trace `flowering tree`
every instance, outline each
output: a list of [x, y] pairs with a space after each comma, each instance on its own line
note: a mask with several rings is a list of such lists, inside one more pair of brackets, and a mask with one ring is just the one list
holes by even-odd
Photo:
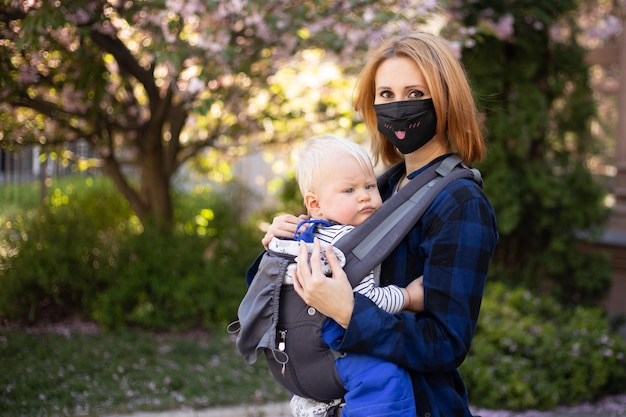
[[[272, 126], [280, 115], [269, 110], [284, 99], [266, 88], [276, 70], [300, 50], [317, 46], [337, 55], [347, 67], [355, 62], [359, 52], [390, 29], [386, 22], [397, 22], [400, 14], [416, 22], [436, 6], [435, 2], [412, 2], [408, 0], [311, 0], [300, 2], [285, 0], [232, 1], [168, 0], [160, 2], [101, 0], [50, 1], [46, 0], [5, 0], [0, 11], [0, 119], [3, 127], [0, 143], [7, 148], [22, 144], [60, 145], [79, 139], [87, 140], [97, 153], [100, 164], [141, 219], [151, 218], [167, 223], [173, 219], [169, 181], [182, 164], [207, 147], [225, 149], [261, 140], [287, 140], [290, 133]], [[125, 163], [131, 163], [139, 173], [138, 185], [124, 172]], [[393, 30], [402, 29], [402, 25], [395, 24]]]
[[[501, 238], [494, 265], [519, 281], [541, 279], [550, 286], [553, 277], [568, 277], [567, 285], [577, 282], [574, 297], [597, 296], [606, 286], [607, 270], [575, 248], [578, 232], [603, 225], [602, 194], [585, 164], [596, 151], [588, 126], [594, 113], [583, 44], [592, 46], [621, 32], [623, 0], [498, 1], [482, 0], [450, 0], [443, 2], [411, 0], [202, 1], [198, 0], [149, 2], [112, 0], [49, 1], [45, 0], [3, 0], [0, 16], [0, 144], [7, 147], [31, 143], [54, 146], [83, 138], [97, 151], [99, 161], [140, 218], [171, 222], [170, 180], [179, 167], [206, 147], [222, 151], [252, 144], [288, 140], [299, 132], [293, 129], [293, 119], [308, 122], [312, 113], [330, 118], [336, 115], [327, 100], [305, 109], [288, 106], [290, 98], [275, 84], [288, 62], [301, 51], [319, 48], [335, 55], [345, 70], [362, 66], [362, 50], [385, 35], [414, 29], [435, 12], [447, 18], [443, 35], [455, 40], [484, 110], [491, 155], [481, 167], [489, 179], [485, 186], [497, 209]], [[139, 182], [126, 175], [125, 162], [137, 167]]]

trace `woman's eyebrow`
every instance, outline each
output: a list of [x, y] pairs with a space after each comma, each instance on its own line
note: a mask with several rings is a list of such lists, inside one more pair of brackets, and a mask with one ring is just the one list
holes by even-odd
[[426, 86], [425, 85], [417, 84], [412, 84], [414, 85], [409, 85], [404, 87], [405, 90], [410, 89], [416, 89], [427, 90]]
[[[428, 90], [426, 89], [428, 88], [424, 85], [418, 84], [413, 84], [409, 85], [402, 87], [403, 90], [416, 89]], [[379, 90], [392, 90], [392, 87], [386, 86], [380, 86], [376, 88], [377, 92]]]

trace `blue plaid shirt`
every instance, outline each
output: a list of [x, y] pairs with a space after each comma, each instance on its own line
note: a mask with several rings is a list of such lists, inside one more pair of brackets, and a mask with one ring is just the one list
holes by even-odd
[[[460, 179], [451, 183], [438, 195], [420, 220], [382, 265], [381, 285], [395, 284], [403, 287], [417, 277], [424, 274], [424, 312], [416, 314], [400, 313], [391, 315], [377, 307], [366, 297], [356, 293], [353, 314], [347, 330], [336, 349], [340, 351], [373, 355], [396, 363], [407, 369], [411, 374], [417, 409], [417, 417], [471, 416], [468, 406], [468, 395], [457, 369], [467, 355], [476, 327], [489, 263], [498, 239], [494, 210], [479, 186], [471, 180]], [[383, 199], [389, 198], [404, 172], [399, 172], [380, 188]], [[421, 170], [411, 174], [410, 179], [420, 174]], [[443, 157], [431, 162], [437, 164]]]

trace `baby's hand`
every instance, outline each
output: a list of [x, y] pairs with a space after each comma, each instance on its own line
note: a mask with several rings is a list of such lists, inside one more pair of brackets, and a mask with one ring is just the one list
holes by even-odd
[[405, 301], [404, 310], [416, 312], [424, 311], [424, 298], [423, 275], [414, 280], [406, 287], [402, 289], [404, 293], [405, 297]]

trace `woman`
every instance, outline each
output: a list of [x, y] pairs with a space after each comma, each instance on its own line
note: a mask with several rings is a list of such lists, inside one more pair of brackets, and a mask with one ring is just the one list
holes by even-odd
[[[416, 277], [423, 275], [424, 297], [424, 312], [390, 314], [383, 311], [366, 298], [353, 292], [332, 251], [326, 253], [333, 269], [332, 280], [321, 274], [318, 245], [309, 265], [304, 247], [299, 257], [294, 287], [304, 301], [341, 325], [346, 332], [333, 348], [339, 351], [372, 355], [397, 363], [410, 372], [418, 416], [471, 416], [467, 392], [457, 370], [468, 353], [476, 326], [489, 263], [497, 241], [497, 227], [493, 208], [479, 186], [474, 181], [462, 179], [452, 182], [436, 198], [416, 225], [382, 264], [381, 285], [405, 286]], [[387, 183], [380, 186], [383, 202], [429, 166], [438, 163], [454, 151], [469, 167], [485, 155], [485, 143], [479, 128], [475, 103], [464, 71], [445, 39], [422, 32], [390, 39], [374, 52], [360, 75], [355, 94], [355, 107], [361, 114], [371, 134], [374, 159], [389, 165], [399, 162]], [[263, 240], [264, 245], [272, 236], [290, 237], [300, 219], [285, 214], [276, 218]]]

